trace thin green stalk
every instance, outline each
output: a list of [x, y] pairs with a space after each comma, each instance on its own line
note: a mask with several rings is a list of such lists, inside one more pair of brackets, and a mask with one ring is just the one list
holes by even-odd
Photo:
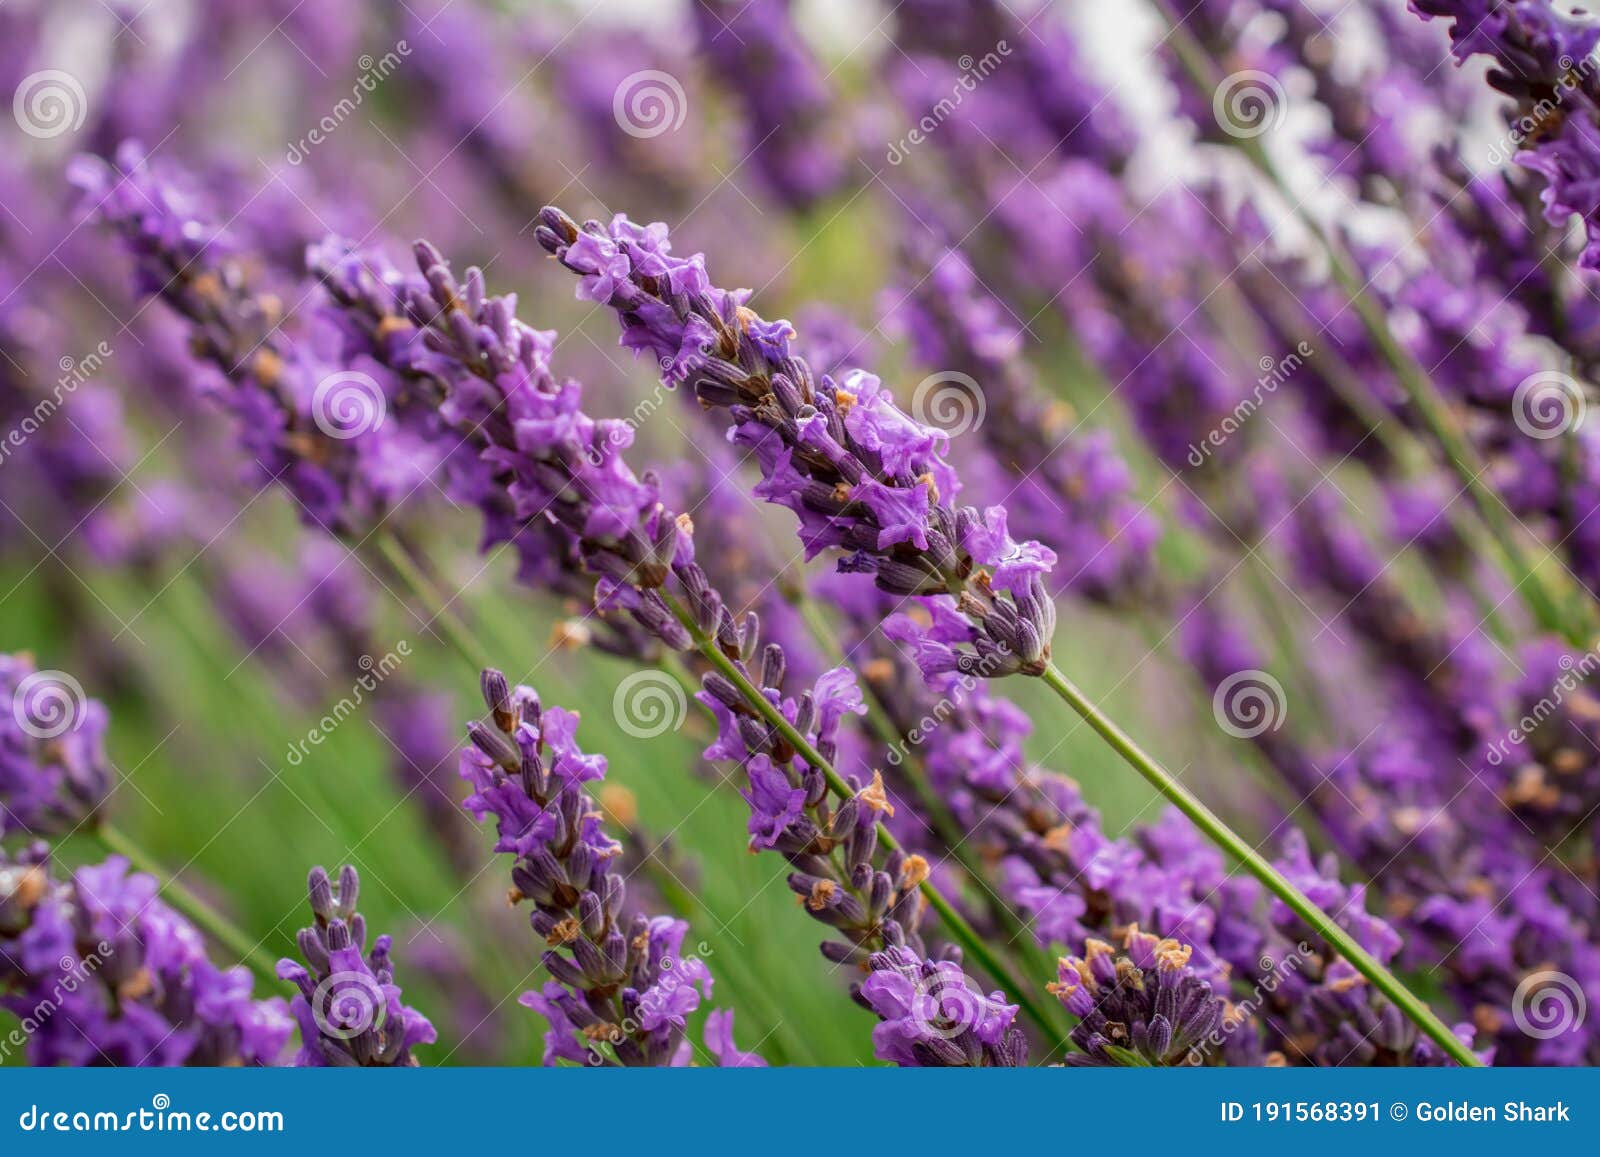
[[492, 666], [487, 649], [472, 636], [463, 623], [447, 610], [447, 605], [441, 594], [391, 533], [378, 531], [370, 538], [373, 548], [426, 611], [432, 612], [432, 618], [425, 626], [437, 630], [451, 648], [478, 672]]
[[274, 988], [280, 984], [273, 960], [240, 929], [197, 894], [168, 874], [150, 854], [113, 824], [101, 819], [93, 833], [108, 852], [126, 858], [134, 869], [157, 878], [162, 898], [202, 929]]
[[[834, 768], [746, 676], [742, 671], [676, 602], [668, 598], [668, 602], [694, 640], [697, 651], [739, 689], [747, 704], [767, 721], [813, 767], [821, 772], [832, 791], [841, 799], [849, 799], [855, 794]], [[960, 946], [1005, 989], [1049, 1039], [1056, 1040], [1060, 1034], [1027, 987], [1014, 976], [1009, 969], [930, 881], [923, 881], [918, 888]], [[900, 844], [881, 823], [877, 827], [878, 842], [890, 852], [900, 850]]]
[[[905, 751], [902, 765], [905, 776], [935, 834], [984, 894], [986, 908], [1026, 959], [1018, 962], [1024, 967], [1038, 969], [1041, 975], [1048, 975], [1054, 966], [1040, 949], [1036, 936], [994, 891], [982, 864], [969, 847], [955, 815], [933, 787], [922, 759], [915, 752]], [[866, 680], [867, 723], [886, 746], [893, 746], [905, 737], [889, 715], [881, 695], [870, 680]], [[814, 601], [798, 593], [792, 600], [816, 642], [836, 660], [845, 661]]]
[[1196, 825], [1214, 843], [1236, 859], [1267, 888], [1301, 918], [1452, 1058], [1465, 1067], [1478, 1067], [1481, 1063], [1436, 1014], [1329, 916], [1198, 799], [1107, 716], [1052, 663], [1041, 678], [1052, 689], [1143, 778]]

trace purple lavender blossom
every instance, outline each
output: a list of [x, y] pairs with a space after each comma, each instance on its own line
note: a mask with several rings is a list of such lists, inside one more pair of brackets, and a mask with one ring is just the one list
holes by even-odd
[[299, 989], [290, 1009], [301, 1033], [301, 1046], [294, 1063], [300, 1067], [414, 1066], [419, 1063], [411, 1049], [436, 1040], [434, 1028], [421, 1013], [402, 1003], [390, 954], [392, 939], [387, 935], [376, 936], [370, 951], [365, 951], [366, 923], [356, 908], [360, 881], [353, 866], [343, 867], [336, 885], [320, 866], [309, 873], [308, 888], [314, 922], [297, 935], [304, 963], [286, 958], [278, 963], [278, 975]]
[[1047, 667], [1056, 613], [1043, 582], [1055, 562], [1054, 553], [1034, 542], [1013, 541], [1002, 506], [979, 511], [949, 504], [960, 483], [944, 456], [948, 435], [918, 423], [898, 408], [879, 379], [861, 371], [816, 380], [790, 346], [795, 332], [784, 322], [767, 322], [745, 305], [747, 294], [713, 288], [701, 257], [675, 258], [664, 225], [637, 226], [620, 215], [608, 227], [591, 221], [581, 229], [557, 209], [543, 211], [538, 239], [580, 278], [578, 296], [611, 306], [623, 324], [623, 345], [658, 358], [668, 387], [689, 383], [704, 406], [729, 412], [731, 441], [755, 453], [765, 480], [755, 493], [796, 513], [808, 557], [833, 547], [847, 550], [840, 569], [873, 574], [880, 588], [903, 595], [948, 596], [963, 617], [942, 634], [923, 640], [923, 670], [977, 671], [989, 678], [1014, 673], [1039, 674]]
[[36, 835], [63, 835], [95, 820], [111, 789], [115, 775], [103, 748], [109, 714], [98, 701], [86, 699], [75, 679], [61, 671], [38, 671], [29, 655], [0, 655], [0, 773], [0, 837], [20, 832]]
[[[623, 850], [604, 830], [588, 785], [604, 780], [606, 759], [584, 753], [576, 743], [577, 717], [559, 707], [544, 708], [531, 687], [510, 688], [500, 671], [484, 671], [481, 684], [490, 720], [469, 725], [472, 744], [461, 751], [460, 774], [474, 789], [465, 806], [481, 821], [494, 815], [498, 837], [494, 850], [513, 855], [511, 901], [532, 903], [531, 926], [548, 947], [541, 960], [552, 979], [520, 1000], [549, 1021], [544, 1060], [602, 1065], [653, 1066], [687, 1064], [692, 1049], [685, 1035], [687, 1019], [712, 992], [712, 977], [702, 958], [684, 949], [688, 923], [674, 918], [637, 916], [624, 925], [625, 880], [613, 863]], [[760, 1064], [752, 1054], [739, 1054], [732, 1045], [730, 1016], [707, 1022], [707, 1037], [724, 1064]]]
[[253, 1000], [249, 971], [242, 966], [222, 971], [208, 959], [200, 931], [160, 900], [158, 880], [129, 870], [120, 856], [78, 870], [65, 882], [53, 877], [47, 849], [39, 843], [12, 857], [0, 850], [0, 1007], [18, 1018], [29, 1033], [28, 1054], [31, 1064], [83, 1066], [260, 1065], [277, 1063], [294, 1026], [281, 999]]

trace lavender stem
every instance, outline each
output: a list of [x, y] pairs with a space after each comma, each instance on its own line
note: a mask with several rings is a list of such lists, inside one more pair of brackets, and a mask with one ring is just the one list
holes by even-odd
[[1481, 1067], [1481, 1063], [1432, 1010], [1321, 909], [1146, 752], [1052, 663], [1039, 677], [1156, 790], [1197, 826], [1208, 838], [1233, 857], [1296, 914], [1304, 920], [1451, 1057], [1464, 1067]]

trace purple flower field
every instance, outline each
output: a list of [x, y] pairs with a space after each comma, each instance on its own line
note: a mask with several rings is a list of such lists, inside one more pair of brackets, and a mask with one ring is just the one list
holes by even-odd
[[0, 1066], [1600, 1066], [1600, 619], [1600, 427], [1585, 414], [1600, 370], [1600, 19], [1551, 0], [522, 0], [0, 0], [0, 384]]

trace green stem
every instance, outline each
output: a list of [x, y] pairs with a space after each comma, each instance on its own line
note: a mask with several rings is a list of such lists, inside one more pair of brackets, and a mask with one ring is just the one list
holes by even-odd
[[260, 977], [274, 987], [280, 984], [273, 961], [240, 929], [197, 894], [166, 872], [157, 861], [138, 844], [108, 821], [100, 820], [93, 833], [108, 852], [126, 858], [135, 870], [149, 874], [157, 880], [162, 898], [202, 929]]
[[[761, 692], [744, 673], [673, 599], [667, 601], [694, 639], [697, 651], [739, 689], [747, 704], [780, 733], [808, 764], [821, 772], [830, 788], [842, 801], [852, 798], [855, 793], [826, 759]], [[924, 880], [918, 888], [960, 946], [999, 983], [1052, 1042], [1060, 1035], [1046, 1012], [1039, 1006], [1030, 989], [1022, 984], [931, 882]], [[878, 843], [891, 852], [900, 850], [900, 844], [881, 823], [877, 825]]]
[[390, 532], [376, 531], [371, 538], [374, 549], [412, 595], [432, 617], [424, 624], [425, 628], [436, 630], [461, 657], [478, 672], [492, 666], [487, 650], [447, 608], [447, 602], [398, 541]]
[[1236, 859], [1270, 891], [1300, 917], [1452, 1058], [1465, 1067], [1478, 1067], [1481, 1063], [1438, 1016], [1328, 915], [1239, 836], [1133, 740], [1053, 664], [1042, 675], [1042, 681], [1053, 690], [1143, 778], [1196, 825], [1214, 843]]

